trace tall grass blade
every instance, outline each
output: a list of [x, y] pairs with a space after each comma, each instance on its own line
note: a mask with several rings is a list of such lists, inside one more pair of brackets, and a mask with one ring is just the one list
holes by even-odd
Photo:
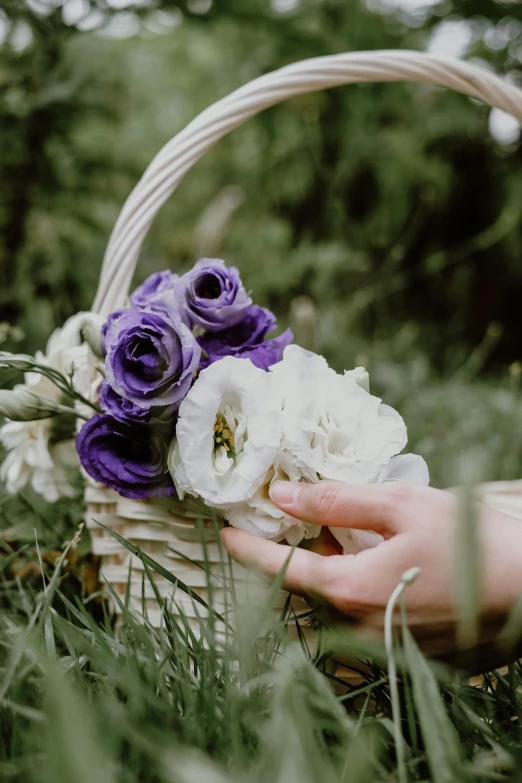
[[53, 663], [49, 661], [46, 664], [48, 689], [46, 703], [46, 712], [48, 719], [46, 735], [46, 755], [50, 782], [58, 783], [116, 783], [114, 766], [105, 745], [106, 735], [102, 738], [96, 728], [95, 713], [91, 708], [84, 696], [78, 688], [73, 689], [64, 677], [59, 675]]
[[475, 507], [474, 492], [472, 485], [459, 488], [459, 516], [457, 530], [456, 562], [454, 567], [456, 604], [458, 620], [457, 627], [457, 641], [460, 649], [464, 651], [472, 649], [478, 644], [479, 632], [481, 557], [478, 530], [477, 512]]
[[461, 763], [458, 736], [448, 716], [447, 711], [442, 700], [436, 679], [427, 662], [419, 650], [408, 628], [403, 628], [403, 639], [405, 655], [412, 682], [413, 697], [417, 711], [432, 778], [435, 783], [463, 783], [467, 778]]
[[149, 566], [154, 571], [165, 578], [172, 584], [188, 595], [195, 601], [203, 606], [208, 610], [213, 612], [218, 619], [226, 625], [227, 621], [221, 615], [208, 605], [209, 604], [177, 577], [173, 575], [160, 564], [136, 546], [102, 523], [96, 520], [93, 520], [130, 552]]

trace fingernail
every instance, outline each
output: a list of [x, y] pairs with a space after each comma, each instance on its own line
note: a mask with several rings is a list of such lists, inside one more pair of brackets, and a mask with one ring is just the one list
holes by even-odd
[[301, 490], [302, 486], [301, 484], [295, 482], [285, 481], [277, 481], [269, 488], [269, 495], [272, 500], [279, 505], [292, 505], [297, 498]]

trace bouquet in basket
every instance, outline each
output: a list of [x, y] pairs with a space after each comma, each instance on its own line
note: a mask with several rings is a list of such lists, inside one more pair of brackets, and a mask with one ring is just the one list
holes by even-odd
[[[10, 391], [0, 391], [0, 412], [9, 420], [0, 430], [0, 440], [7, 451], [0, 474], [9, 492], [16, 492], [28, 482], [50, 502], [73, 491], [67, 480], [67, 468], [77, 459], [88, 478], [117, 491], [123, 497], [173, 505], [178, 513], [197, 511], [204, 519], [214, 515], [257, 536], [296, 543], [319, 534], [321, 528], [301, 522], [283, 513], [269, 498], [273, 481], [317, 482], [325, 479], [356, 485], [396, 480], [428, 484], [428, 470], [422, 457], [401, 453], [407, 444], [406, 425], [399, 414], [369, 392], [368, 373], [361, 367], [337, 374], [322, 357], [294, 345], [290, 329], [275, 337], [276, 319], [268, 309], [255, 305], [242, 284], [238, 270], [217, 259], [202, 259], [182, 277], [166, 271], [151, 275], [131, 296], [128, 306], [111, 314], [107, 320], [93, 313], [78, 313], [50, 337], [45, 355], [0, 354], [0, 367], [25, 371], [25, 383]], [[333, 528], [345, 551], [356, 551], [381, 540], [376, 534]]]

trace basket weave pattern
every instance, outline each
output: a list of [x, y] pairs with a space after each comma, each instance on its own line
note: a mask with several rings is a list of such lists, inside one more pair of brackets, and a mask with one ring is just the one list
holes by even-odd
[[[234, 581], [234, 589], [239, 605], [254, 602], [263, 595], [259, 580], [240, 566], [223, 562], [223, 551], [215, 539], [215, 523], [210, 520], [197, 524], [193, 520], [174, 515], [155, 506], [153, 502], [127, 500], [114, 491], [91, 482], [86, 488], [85, 496], [87, 507], [86, 524], [91, 534], [93, 554], [100, 556], [102, 576], [122, 601], [130, 597], [130, 608], [145, 615], [152, 625], [159, 626], [162, 621], [162, 612], [151, 584], [146, 575], [142, 559], [131, 553], [97, 523], [102, 523], [139, 548], [195, 592], [207, 602], [209, 577], [212, 585], [212, 608], [225, 617], [230, 610], [230, 575]], [[176, 591], [174, 610], [181, 608], [194, 631], [199, 631], [199, 619], [207, 616], [205, 608], [183, 592]], [[154, 573], [154, 583], [162, 598], [170, 599], [174, 589], [172, 583], [161, 575]], [[292, 599], [292, 610], [297, 614], [309, 611], [309, 606], [295, 595]], [[287, 595], [282, 590], [273, 608], [279, 612], [283, 607]], [[313, 635], [305, 625], [304, 634], [311, 639]], [[113, 601], [113, 608], [118, 612], [118, 605]], [[224, 633], [224, 628], [217, 628], [218, 632]], [[203, 547], [201, 536], [206, 538]]]

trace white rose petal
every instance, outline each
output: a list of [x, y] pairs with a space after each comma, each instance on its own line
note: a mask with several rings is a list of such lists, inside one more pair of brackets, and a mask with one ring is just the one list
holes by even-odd
[[429, 472], [428, 467], [425, 461], [421, 456], [413, 454], [397, 455], [391, 460], [381, 473], [379, 479], [380, 482], [398, 481], [406, 482], [422, 486], [429, 486]]
[[298, 544], [301, 540], [319, 536], [321, 530], [319, 526], [308, 524], [289, 516], [279, 509], [271, 499], [269, 495], [270, 486], [277, 480], [288, 480], [289, 476], [279, 463], [268, 471], [264, 482], [251, 498], [244, 503], [235, 505], [226, 510], [225, 515], [230, 524], [256, 536], [276, 540], [286, 539], [290, 544]]
[[83, 338], [81, 332], [83, 325], [87, 322], [100, 329], [106, 320], [103, 316], [90, 312], [79, 312], [67, 320], [62, 327], [55, 330], [50, 337], [47, 343], [46, 350], [46, 356], [51, 357], [65, 350], [79, 346], [83, 343]]
[[311, 481], [319, 479], [337, 480], [352, 484], [368, 483], [377, 479], [392, 457], [402, 451], [407, 441], [406, 427], [399, 414], [366, 391], [367, 377], [362, 368], [338, 376], [323, 358], [292, 345], [285, 349], [282, 361], [271, 368], [275, 386], [274, 395], [280, 399], [282, 406], [282, 427], [284, 447], [292, 456], [304, 476]]
[[[178, 450], [172, 450], [169, 468], [179, 491], [201, 496], [211, 507], [222, 508], [248, 500], [262, 484], [280, 445], [280, 432], [279, 413], [269, 393], [269, 375], [252, 364], [249, 360], [227, 357], [211, 365], [202, 372], [180, 407], [176, 433]], [[232, 449], [228, 452], [214, 440], [219, 416], [231, 434]]]
[[[68, 481], [64, 465], [75, 464], [76, 459], [71, 463], [68, 459], [62, 462], [62, 454], [56, 451], [58, 447], [49, 447], [49, 423], [47, 419], [27, 422], [7, 422], [0, 430], [0, 441], [8, 452], [0, 468], [0, 479], [5, 485], [8, 493], [14, 494], [28, 484], [48, 502], [54, 502], [61, 497], [73, 497], [76, 493]], [[75, 446], [71, 441], [70, 447]]]

